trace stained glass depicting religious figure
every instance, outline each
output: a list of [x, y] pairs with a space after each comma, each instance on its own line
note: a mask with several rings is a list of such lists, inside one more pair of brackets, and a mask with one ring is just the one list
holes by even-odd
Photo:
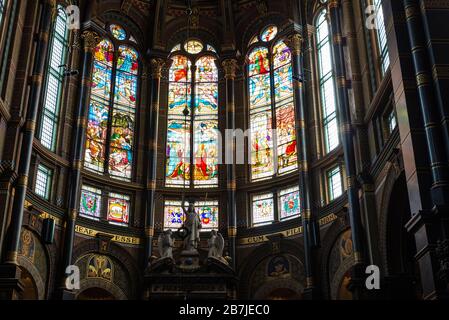
[[214, 187], [218, 186], [218, 74], [218, 70], [215, 57], [211, 55], [202, 56], [195, 60], [194, 75], [192, 72], [192, 61], [182, 54], [176, 54], [171, 57], [172, 62], [169, 73], [168, 112], [166, 158], [166, 186], [170, 187], [187, 188], [192, 187], [201, 188]]
[[127, 37], [126, 31], [120, 26], [115, 24], [111, 24], [113, 25], [110, 25], [110, 30], [113, 36], [118, 40], [122, 41], [126, 39]]
[[196, 40], [189, 40], [185, 45], [185, 51], [191, 54], [196, 54], [200, 53], [203, 49], [204, 47], [202, 43]]
[[[132, 179], [133, 166], [135, 126], [135, 116], [138, 90], [139, 56], [136, 50], [126, 45], [114, 45], [109, 39], [103, 39], [94, 50], [94, 56], [90, 102], [86, 135], [86, 144], [84, 162], [86, 168], [100, 174], [107, 174], [114, 178], [128, 181]], [[110, 29], [113, 36], [116, 40], [125, 40], [127, 36], [123, 28], [117, 25], [111, 25]]]
[[138, 55], [135, 50], [126, 46], [120, 46], [118, 52], [113, 113], [112, 118], [112, 127], [110, 141], [109, 172], [111, 176], [122, 178], [131, 179], [132, 174], [135, 115], [137, 88], [138, 60]]
[[292, 187], [292, 188], [281, 190], [279, 194], [279, 203], [280, 221], [284, 220], [299, 216], [301, 212], [300, 203], [300, 198], [299, 187]]
[[194, 109], [194, 157], [195, 165], [194, 182], [195, 186], [214, 186], [218, 185], [218, 72], [215, 63], [215, 58], [211, 56], [206, 56], [199, 59], [196, 64], [195, 106]]
[[108, 201], [108, 221], [114, 224], [127, 225], [129, 221], [130, 197], [125, 195], [122, 195], [114, 193], [110, 193]]
[[[248, 75], [251, 140], [251, 180], [256, 181], [270, 178], [276, 175], [281, 175], [289, 173], [297, 169], [297, 163], [298, 159], [296, 129], [292, 68], [292, 54], [287, 45], [282, 40], [274, 43], [271, 56], [267, 47], [258, 44], [248, 53]], [[262, 33], [261, 38], [265, 41], [269, 42], [274, 40], [278, 31], [275, 26], [270, 26]]]
[[278, 32], [278, 28], [275, 26], [273, 25], [268, 27], [262, 32], [261, 37], [262, 41], [267, 42], [268, 42], [274, 39], [276, 36]]
[[[215, 200], [211, 201], [198, 201], [194, 203], [195, 212], [198, 214], [202, 224], [201, 232], [204, 232], [212, 230], [218, 230], [219, 222], [219, 202]], [[166, 200], [164, 208], [164, 230], [171, 230], [175, 231], [182, 227], [185, 220], [185, 216], [183, 211], [181, 207], [181, 201]]]
[[[190, 186], [190, 168], [191, 114], [191, 96], [192, 92], [191, 77], [191, 62], [185, 56], [177, 55], [172, 58], [172, 65], [170, 69], [169, 75], [168, 114], [167, 134], [166, 157], [166, 182], [167, 186], [186, 187]], [[183, 114], [186, 110], [189, 114]]]
[[274, 202], [272, 192], [267, 194], [259, 195], [253, 197], [252, 202], [252, 221], [253, 225], [260, 225], [267, 224], [274, 221]]
[[274, 70], [275, 101], [276, 117], [277, 139], [278, 173], [283, 174], [297, 169], [297, 162], [298, 158], [297, 151], [297, 144], [295, 122], [295, 111], [293, 91], [292, 69], [291, 58], [291, 50], [281, 41], [275, 45], [273, 50]]
[[83, 186], [81, 191], [80, 210], [80, 215], [90, 218], [95, 219], [99, 219], [101, 212], [102, 193], [99, 189], [87, 186]]

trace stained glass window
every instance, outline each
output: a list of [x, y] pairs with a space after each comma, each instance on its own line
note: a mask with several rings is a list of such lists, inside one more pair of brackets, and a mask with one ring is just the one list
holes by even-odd
[[[273, 70], [270, 69], [270, 61], [268, 48], [260, 46], [253, 49], [248, 56], [249, 93], [251, 140], [251, 179], [255, 181], [269, 178], [276, 174], [280, 175], [289, 173], [297, 169], [297, 162], [298, 158], [295, 119], [295, 110], [293, 88], [291, 51], [283, 41], [279, 41], [274, 45], [272, 53], [272, 62]], [[273, 128], [276, 128], [276, 137], [273, 133]]]
[[[169, 81], [170, 79], [168, 105], [168, 118], [166, 156], [166, 182], [167, 186], [186, 187], [190, 186], [190, 152], [191, 130], [191, 102], [192, 98], [191, 71], [191, 62], [185, 56], [177, 55], [172, 58], [173, 62], [170, 70]], [[186, 109], [189, 114], [182, 114]]]
[[35, 185], [35, 193], [41, 197], [46, 200], [50, 200], [50, 195], [53, 173], [53, 171], [42, 165], [39, 165], [37, 171]]
[[108, 220], [110, 223], [122, 225], [126, 225], [129, 223], [130, 197], [128, 196], [118, 194], [114, 193], [110, 193], [108, 201]]
[[[56, 143], [57, 129], [59, 121], [59, 114], [64, 76], [64, 69], [60, 66], [65, 64], [68, 48], [68, 41], [67, 18], [64, 7], [58, 5], [58, 14], [54, 23], [52, 34], [50, 49], [49, 60], [46, 77], [45, 88], [43, 89], [45, 93], [42, 116], [40, 124], [39, 138], [42, 145], [51, 151], [55, 151]], [[0, 10], [2, 9], [0, 4]]]
[[373, 0], [373, 4], [375, 8], [376, 12], [376, 21], [377, 33], [376, 31], [380, 55], [380, 61], [382, 69], [382, 75], [386, 72], [389, 67], [390, 63], [388, 48], [386, 29], [385, 24], [383, 11], [382, 4], [382, 0]]
[[120, 26], [115, 24], [111, 24], [113, 25], [110, 25], [110, 30], [114, 38], [121, 41], [125, 40], [127, 37], [126, 31]]
[[343, 193], [342, 177], [340, 168], [339, 166], [327, 172], [327, 175], [329, 195], [329, 200], [332, 201], [336, 199], [342, 195]]
[[[110, 40], [104, 39], [97, 46], [94, 51], [94, 57], [92, 83], [86, 138], [85, 167], [98, 173], [107, 173], [112, 177], [123, 180], [131, 180], [133, 167], [135, 118], [138, 87], [139, 57], [137, 52], [131, 47], [124, 45], [115, 46]], [[115, 33], [115, 39], [121, 39], [120, 33], [121, 27], [112, 30], [113, 24], [110, 31]], [[114, 82], [114, 88], [111, 87]]]
[[340, 143], [337, 114], [335, 87], [335, 79], [333, 67], [330, 36], [329, 31], [329, 25], [326, 16], [326, 12], [324, 9], [318, 17], [316, 26], [317, 34], [317, 46], [319, 77], [319, 81], [321, 100], [325, 150], [328, 153], [335, 149]]
[[285, 190], [281, 190], [279, 194], [279, 216], [281, 221], [289, 219], [295, 217], [299, 216], [301, 212], [300, 203], [300, 198], [299, 187], [293, 187]]
[[261, 37], [262, 41], [267, 42], [268, 42], [274, 39], [276, 36], [278, 32], [278, 31], [277, 27], [273, 25], [268, 27], [262, 32]]
[[254, 226], [267, 224], [274, 221], [274, 202], [272, 193], [254, 196], [252, 200], [252, 222]]
[[213, 53], [217, 53], [216, 49], [212, 46], [211, 45], [207, 45], [207, 50], [213, 52]]
[[202, 43], [196, 40], [189, 40], [185, 45], [185, 51], [191, 54], [196, 54], [200, 53], [203, 49], [204, 47]]
[[388, 127], [390, 134], [397, 128], [397, 122], [396, 115], [393, 109], [389, 114], [387, 119], [388, 125]]
[[286, 46], [284, 42], [280, 41], [275, 46], [273, 50], [274, 58], [274, 81], [276, 113], [277, 142], [278, 172], [280, 174], [287, 173], [297, 169], [297, 162], [298, 158], [295, 122], [295, 111], [293, 89], [291, 53], [290, 49]]
[[195, 63], [195, 82], [192, 84], [192, 63], [188, 58], [182, 55], [176, 55], [171, 58], [173, 62], [169, 73], [168, 116], [166, 156], [166, 185], [170, 187], [188, 188], [192, 183], [195, 188], [218, 187], [218, 70], [216, 64], [216, 59], [212, 56], [202, 56]]
[[97, 220], [99, 220], [101, 213], [101, 209], [102, 193], [100, 189], [95, 188], [87, 186], [83, 186], [81, 191], [80, 210], [80, 214], [85, 217]]
[[[219, 205], [218, 201], [199, 201], [194, 203], [195, 210], [199, 217], [202, 223], [202, 232], [213, 230], [217, 230], [219, 225]], [[181, 201], [174, 201], [166, 200], [164, 210], [164, 230], [177, 230], [182, 227], [182, 225], [185, 220], [185, 216], [181, 207]], [[189, 205], [186, 203], [186, 208]]]

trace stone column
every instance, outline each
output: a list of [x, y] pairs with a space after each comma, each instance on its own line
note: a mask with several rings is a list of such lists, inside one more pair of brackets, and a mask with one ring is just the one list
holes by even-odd
[[148, 168], [146, 194], [146, 226], [145, 257], [146, 267], [152, 254], [152, 243], [154, 236], [154, 223], [155, 201], [157, 182], [157, 154], [158, 138], [159, 116], [160, 94], [160, 89], [162, 73], [162, 70], [165, 64], [165, 60], [158, 58], [153, 58], [151, 61], [151, 87], [150, 91], [151, 107], [149, 112], [147, 130], [146, 134], [148, 138], [147, 142], [148, 152]]
[[[347, 84], [347, 78], [342, 37], [342, 31], [340, 17], [340, 0], [329, 0], [328, 7], [328, 16], [330, 20], [330, 31], [332, 39], [334, 68], [337, 85], [337, 106], [340, 124], [340, 133], [344, 154], [344, 159], [347, 176], [347, 191], [349, 206], [349, 214], [352, 236], [355, 263], [352, 276], [353, 289], [361, 288], [364, 284], [364, 271], [362, 268], [364, 263], [363, 240], [360, 205], [358, 195], [358, 188], [356, 184], [356, 163], [354, 145], [353, 146], [354, 132], [352, 127]], [[354, 290], [355, 298], [360, 298], [358, 295], [358, 290]]]
[[305, 296], [309, 299], [313, 298], [315, 291], [315, 287], [313, 275], [313, 262], [312, 252], [313, 244], [311, 230], [312, 218], [309, 169], [308, 148], [308, 135], [306, 123], [306, 108], [303, 87], [304, 83], [303, 60], [302, 44], [303, 40], [302, 36], [298, 33], [294, 33], [288, 37], [286, 43], [290, 48], [292, 55], [292, 63], [293, 85], [296, 121], [296, 133], [298, 158], [299, 176], [299, 190], [301, 202], [302, 221], [304, 240], [304, 262], [306, 281]]
[[[237, 218], [236, 213], [236, 180], [235, 161], [236, 145], [232, 134], [226, 134], [226, 138], [232, 138], [232, 146], [227, 145], [230, 141], [224, 144], [226, 153], [225, 160], [230, 162], [226, 162], [227, 172], [227, 203], [228, 225], [228, 246], [229, 254], [232, 259], [232, 267], [235, 268], [236, 264], [236, 246], [237, 226], [236, 222]], [[238, 68], [236, 59], [231, 58], [223, 61], [222, 65], [225, 73], [226, 85], [226, 130], [235, 131], [235, 81], [237, 68]]]
[[64, 236], [64, 248], [62, 256], [62, 274], [64, 274], [62, 288], [66, 288], [65, 280], [67, 267], [72, 264], [72, 257], [76, 220], [77, 218], [80, 194], [81, 172], [83, 164], [83, 152], [85, 145], [87, 120], [87, 116], [90, 99], [92, 71], [93, 69], [93, 52], [101, 38], [94, 31], [84, 31], [81, 36], [83, 40], [83, 47], [81, 79], [81, 83], [79, 91], [79, 100], [75, 112], [75, 120], [72, 144], [72, 165], [69, 179], [70, 183], [68, 193], [68, 198], [69, 204], [67, 209], [66, 226]]

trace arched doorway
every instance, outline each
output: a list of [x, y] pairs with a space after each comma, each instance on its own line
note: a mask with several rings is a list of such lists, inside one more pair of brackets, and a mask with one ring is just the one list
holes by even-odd
[[89, 288], [80, 293], [77, 298], [79, 300], [103, 300], [105, 301], [116, 300], [116, 299], [111, 293], [104, 289], [95, 287], [93, 288]]
[[406, 223], [410, 220], [411, 214], [405, 174], [403, 172], [396, 181], [392, 189], [388, 206], [387, 225], [387, 235], [386, 242], [388, 274], [385, 280], [388, 288], [388, 295], [393, 299], [397, 298], [402, 299], [420, 299], [421, 295], [418, 267], [414, 257], [416, 253], [416, 246], [414, 236], [407, 231], [405, 227]]

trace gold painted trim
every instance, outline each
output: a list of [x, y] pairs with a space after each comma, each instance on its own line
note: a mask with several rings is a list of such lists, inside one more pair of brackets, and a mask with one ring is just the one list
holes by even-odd
[[142, 243], [142, 239], [140, 238], [130, 236], [126, 236], [108, 233], [102, 232], [92, 229], [88, 228], [78, 225], [75, 226], [75, 231], [76, 233], [91, 237], [96, 237], [98, 233], [104, 234], [107, 235], [112, 236], [112, 237], [111, 241], [124, 244], [135, 245], [139, 245]]

